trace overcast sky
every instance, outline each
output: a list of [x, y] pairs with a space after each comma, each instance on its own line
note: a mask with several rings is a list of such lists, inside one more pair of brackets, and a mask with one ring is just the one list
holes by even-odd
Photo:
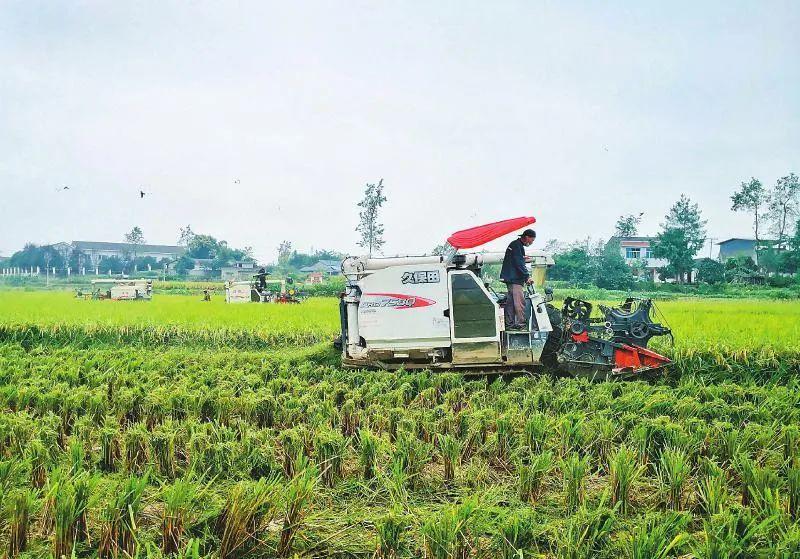
[[519, 215], [535, 215], [540, 241], [610, 236], [617, 215], [644, 212], [643, 234], [655, 233], [671, 203], [683, 192], [701, 204], [712, 237], [749, 236], [750, 218], [729, 212], [731, 190], [753, 174], [768, 185], [800, 165], [800, 2], [509, 2], [56, 2], [0, 2], [0, 254], [8, 256], [27, 241], [120, 240], [136, 224], [150, 243], [175, 244], [181, 225], [228, 240], [234, 246], [252, 245], [261, 261], [273, 260], [278, 242], [288, 238], [297, 249], [329, 248], [356, 253], [357, 203], [365, 183], [384, 179], [388, 200], [383, 212], [387, 254], [427, 252], [456, 229]]

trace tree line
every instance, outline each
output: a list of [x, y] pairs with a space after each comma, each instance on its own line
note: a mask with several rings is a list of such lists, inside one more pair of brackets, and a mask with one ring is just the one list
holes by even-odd
[[[692, 271], [696, 271], [695, 281], [714, 284], [764, 274], [780, 277], [796, 273], [800, 268], [800, 183], [795, 173], [789, 173], [767, 189], [756, 177], [742, 182], [730, 197], [732, 211], [747, 213], [752, 216], [755, 245], [755, 259], [748, 256], [732, 258], [723, 263], [709, 258], [696, 258], [708, 239], [706, 231], [707, 220], [703, 219], [699, 205], [683, 194], [671, 207], [651, 244], [652, 258], [665, 260], [667, 264], [657, 270], [661, 279], [673, 279], [680, 284], [689, 281]], [[629, 266], [622, 255], [619, 239], [637, 236], [642, 214], [620, 216], [615, 225], [614, 233], [608, 242], [586, 239], [566, 245], [554, 241], [547, 248], [554, 253], [556, 265], [550, 274], [550, 278], [619, 289], [629, 288], [636, 277], [640, 276], [646, 266], [647, 258], [639, 259]], [[772, 238], [765, 238], [763, 234], [765, 230], [772, 234]], [[776, 279], [773, 283], [787, 283]]]
[[[651, 257], [668, 262], [658, 270], [659, 279], [673, 279], [680, 284], [692, 280], [692, 271], [698, 271], [694, 279], [708, 283], [716, 283], [758, 273], [777, 275], [796, 274], [800, 266], [800, 185], [796, 174], [790, 173], [768, 188], [756, 177], [742, 182], [730, 197], [732, 211], [751, 215], [755, 241], [755, 258], [746, 257], [730, 259], [724, 264], [708, 258], [696, 258], [707, 240], [706, 226], [699, 205], [683, 194], [670, 208], [651, 243]], [[554, 240], [545, 248], [554, 254], [556, 265], [549, 276], [553, 279], [592, 284], [609, 289], [628, 289], [646, 268], [647, 257], [629, 264], [622, 254], [618, 239], [637, 236], [643, 214], [619, 216], [609, 241], [585, 239], [565, 245]], [[252, 247], [234, 248], [210, 235], [196, 233], [188, 226], [181, 228], [178, 244], [187, 248], [174, 263], [175, 272], [183, 276], [200, 262], [214, 272], [236, 260], [252, 260]], [[379, 213], [387, 200], [382, 179], [375, 183], [367, 183], [359, 203], [358, 244], [370, 254], [379, 253], [384, 243], [384, 229]], [[28, 244], [9, 259], [8, 266], [24, 268], [80, 268], [86, 264], [85, 255], [75, 249], [66, 257], [53, 247]], [[150, 267], [162, 268], [172, 262], [137, 255], [137, 247], [146, 243], [141, 228], [135, 227], [123, 237], [132, 249], [121, 257], [108, 257], [100, 262], [100, 272], [129, 272]], [[271, 272], [291, 273], [322, 260], [340, 260], [346, 255], [334, 250], [319, 250], [306, 253], [295, 250], [291, 241], [283, 240], [277, 248], [277, 263], [268, 267]], [[772, 238], [764, 237], [765, 230]]]

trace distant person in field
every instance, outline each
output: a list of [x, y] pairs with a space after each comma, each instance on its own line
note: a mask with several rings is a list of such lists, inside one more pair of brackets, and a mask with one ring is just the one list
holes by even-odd
[[525, 302], [523, 286], [532, 281], [526, 265], [525, 254], [525, 247], [530, 246], [536, 238], [536, 232], [531, 229], [526, 229], [519, 237], [508, 245], [501, 268], [500, 279], [506, 284], [508, 293], [504, 309], [506, 329], [523, 329], [527, 328], [525, 312]]
[[259, 290], [264, 291], [266, 288], [266, 277], [267, 275], [265, 270], [262, 266], [259, 270], [256, 276], [257, 277]]
[[208, 289], [204, 289], [203, 292], [203, 301], [205, 302], [209, 302], [211, 301], [211, 297], [210, 292]]

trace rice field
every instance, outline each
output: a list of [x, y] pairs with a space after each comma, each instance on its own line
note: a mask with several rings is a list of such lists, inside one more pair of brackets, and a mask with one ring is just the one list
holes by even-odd
[[327, 343], [338, 330], [337, 300], [319, 298], [298, 306], [205, 304], [196, 297], [157, 295], [152, 302], [75, 301], [66, 293], [0, 292], [0, 553], [12, 557], [182, 557], [186, 558], [351, 557], [455, 559], [480, 558], [794, 558], [800, 554], [800, 302], [686, 299], [658, 304], [677, 337], [675, 348], [664, 348], [677, 362], [668, 376], [652, 382], [590, 382], [545, 375], [471, 380], [452, 373], [342, 371]]
[[78, 299], [68, 292], [26, 292], [0, 291], [0, 338], [65, 345], [82, 344], [92, 346], [99, 344], [190, 345], [209, 347], [231, 346], [242, 348], [261, 349], [289, 345], [307, 345], [329, 339], [339, 330], [337, 300], [333, 298], [311, 298], [299, 306], [275, 305], [226, 304], [223, 296], [212, 296], [212, 302], [203, 302], [200, 296], [177, 295], [157, 296], [151, 301], [136, 301], [122, 302]]
[[[199, 296], [178, 295], [156, 296], [153, 301], [122, 303], [76, 299], [68, 292], [25, 292], [0, 290], [0, 325], [5, 336], [29, 329], [50, 340], [76, 344], [84, 336], [92, 345], [109, 340], [115, 343], [173, 343], [179, 345], [196, 342], [264, 350], [276, 344], [307, 345], [329, 339], [339, 331], [338, 299], [321, 297], [309, 299], [299, 306], [272, 305], [226, 304], [223, 296], [213, 296], [211, 302], [203, 302]], [[676, 331], [675, 350], [694, 350], [711, 347], [724, 352], [771, 350], [782, 352], [800, 352], [800, 301], [713, 299], [688, 298], [658, 302], [657, 307], [664, 320]], [[659, 349], [670, 351], [669, 345], [662, 340]], [[620, 301], [605, 301], [617, 305]]]

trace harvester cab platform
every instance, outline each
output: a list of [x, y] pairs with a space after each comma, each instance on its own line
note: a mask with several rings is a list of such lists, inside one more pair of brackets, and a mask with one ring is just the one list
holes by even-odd
[[526, 327], [519, 330], [507, 329], [504, 320], [505, 297], [494, 292], [483, 278], [483, 267], [502, 262], [505, 252], [484, 252], [462, 253], [462, 249], [475, 247], [534, 222], [532, 217], [502, 221], [458, 232], [448, 238], [448, 247], [444, 254], [436, 256], [410, 256], [386, 258], [350, 257], [343, 261], [342, 271], [347, 281], [340, 303], [342, 364], [349, 367], [458, 369], [466, 371], [523, 371], [547, 367], [577, 376], [625, 377], [661, 368], [671, 361], [645, 348], [650, 337], [669, 334], [669, 329], [651, 320], [652, 302], [632, 300], [617, 308], [600, 307], [601, 317], [592, 317], [593, 306], [588, 302], [567, 298], [561, 311], [552, 304], [553, 292], [545, 287], [546, 270], [555, 263], [550, 255], [538, 250], [525, 250], [533, 281], [526, 289]]

